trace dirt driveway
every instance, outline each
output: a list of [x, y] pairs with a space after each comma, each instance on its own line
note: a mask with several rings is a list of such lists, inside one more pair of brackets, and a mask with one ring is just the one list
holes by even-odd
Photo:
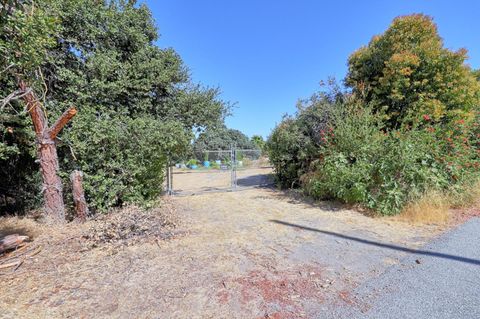
[[[441, 231], [441, 227], [431, 226], [414, 227], [391, 219], [367, 217], [353, 210], [347, 210], [334, 203], [314, 203], [274, 189], [266, 187], [227, 192], [174, 197], [182, 221], [181, 230], [188, 232], [183, 236], [157, 244], [147, 243], [132, 246], [113, 251], [93, 250], [84, 252], [80, 258], [72, 259], [51, 256], [51, 272], [35, 272], [35, 267], [23, 275], [4, 277], [0, 292], [0, 307], [3, 318], [218, 318], [327, 318], [334, 308], [346, 305], [367, 309], [369, 305], [354, 298], [351, 291], [361, 283], [378, 275], [410, 251], [416, 249]], [[265, 175], [269, 171], [257, 172], [253, 175]]]

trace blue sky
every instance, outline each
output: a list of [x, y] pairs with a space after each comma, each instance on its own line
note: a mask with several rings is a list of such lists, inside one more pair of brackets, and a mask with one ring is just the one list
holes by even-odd
[[356, 1], [256, 0], [229, 1], [223, 0], [144, 0], [152, 10], [161, 35], [157, 45], [161, 47], [173, 47], [180, 55], [190, 70], [194, 80], [210, 86], [219, 86], [222, 91], [222, 98], [237, 103], [233, 116], [227, 119], [228, 126], [242, 131], [248, 135], [259, 134], [267, 137], [272, 129], [285, 113], [294, 113], [297, 99], [308, 97], [319, 88], [319, 82], [332, 75], [341, 80], [345, 76], [347, 58], [355, 50], [369, 41], [373, 35], [383, 32], [395, 16], [413, 13], [424, 13], [433, 17], [448, 49], [468, 48], [470, 59], [468, 63], [474, 68], [480, 68], [480, 1], [417, 0], [387, 1]]

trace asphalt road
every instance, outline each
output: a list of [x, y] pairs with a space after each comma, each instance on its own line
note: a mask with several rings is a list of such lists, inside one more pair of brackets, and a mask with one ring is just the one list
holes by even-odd
[[356, 300], [355, 305], [347, 309], [340, 309], [334, 316], [338, 318], [377, 318], [381, 319], [412, 318], [418, 319], [429, 318], [466, 318], [471, 319], [480, 318], [480, 218], [475, 218], [443, 235], [423, 248], [411, 253], [398, 264], [388, 269], [385, 273], [357, 288], [354, 294]]

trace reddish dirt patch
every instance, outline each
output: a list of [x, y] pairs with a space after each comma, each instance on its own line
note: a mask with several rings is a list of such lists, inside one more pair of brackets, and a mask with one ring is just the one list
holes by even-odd
[[353, 300], [350, 292], [345, 290], [343, 290], [339, 292], [338, 295], [341, 300], [347, 304], [352, 305], [354, 305], [356, 302]]
[[[303, 302], [313, 300], [317, 303], [321, 303], [324, 299], [325, 291], [323, 287], [329, 284], [322, 277], [322, 268], [318, 266], [313, 266], [309, 265], [292, 269], [280, 271], [276, 270], [272, 271], [258, 270], [250, 271], [247, 275], [231, 280], [232, 284], [239, 288], [235, 290], [237, 296], [231, 296], [232, 299], [236, 298], [241, 306], [245, 308], [250, 308], [254, 304], [266, 314], [259, 318], [264, 318], [287, 319], [303, 318], [306, 316]], [[217, 294], [218, 300], [221, 303], [228, 302], [229, 294], [224, 289]]]
[[264, 316], [257, 319], [281, 319], [285, 318], [281, 313], [275, 312], [277, 313], [267, 314]]
[[480, 217], [480, 207], [476, 206], [477, 207], [473, 207], [465, 209], [456, 209], [451, 212], [453, 212], [452, 217], [453, 215], [453, 223], [456, 225], [461, 224], [467, 221], [471, 218], [476, 217]]
[[219, 302], [219, 303], [223, 304], [227, 304], [229, 302], [230, 296], [230, 294], [225, 290], [221, 290], [223, 291], [219, 291], [216, 295]]

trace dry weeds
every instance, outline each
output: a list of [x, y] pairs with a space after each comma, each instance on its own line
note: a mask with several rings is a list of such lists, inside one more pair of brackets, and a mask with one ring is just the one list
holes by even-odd
[[479, 205], [480, 201], [480, 181], [477, 182], [470, 185], [465, 185], [459, 190], [455, 192], [451, 192], [447, 195], [450, 203], [450, 207], [454, 209], [466, 208], [467, 209]]
[[433, 191], [426, 192], [420, 199], [407, 205], [399, 215], [392, 218], [392, 219], [408, 223], [414, 225], [441, 225], [456, 224], [460, 221], [465, 221], [466, 216], [476, 216], [477, 209], [480, 205], [480, 183], [475, 183], [456, 192], [454, 191], [447, 192]]
[[[81, 253], [94, 248], [105, 248], [110, 251], [121, 246], [128, 246], [144, 242], [155, 242], [172, 238], [177, 235], [176, 228], [178, 221], [174, 207], [170, 199], [164, 199], [158, 208], [150, 210], [145, 210], [135, 206], [128, 206], [97, 217], [82, 224], [75, 222], [59, 226], [40, 223], [29, 218], [9, 217], [0, 219], [0, 237], [12, 234], [18, 234], [28, 236], [31, 240], [23, 246], [0, 255], [0, 264], [10, 263], [25, 264], [28, 271], [28, 262], [33, 261], [32, 257], [42, 252], [41, 257], [55, 257], [63, 254], [72, 256], [77, 253]], [[5, 267], [0, 269], [0, 275], [13, 274], [18, 268], [13, 271]]]
[[396, 219], [417, 225], [422, 224], [447, 225], [451, 219], [450, 204], [448, 198], [443, 193], [437, 192], [429, 192], [417, 201], [409, 204], [405, 208]]

